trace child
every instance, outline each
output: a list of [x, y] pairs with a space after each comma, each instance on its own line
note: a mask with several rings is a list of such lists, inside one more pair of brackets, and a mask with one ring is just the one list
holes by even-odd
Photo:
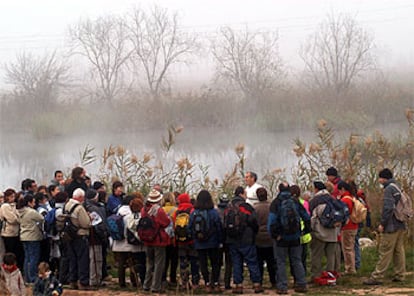
[[5, 295], [18, 296], [26, 295], [26, 291], [23, 278], [21, 273], [16, 264], [16, 258], [15, 254], [11, 253], [6, 253], [3, 258], [3, 263], [1, 266], [1, 277], [4, 278], [5, 283], [7, 291], [5, 291]]
[[58, 296], [62, 294], [62, 286], [50, 270], [48, 263], [44, 262], [41, 262], [38, 267], [38, 277], [35, 282], [33, 289], [33, 296]]

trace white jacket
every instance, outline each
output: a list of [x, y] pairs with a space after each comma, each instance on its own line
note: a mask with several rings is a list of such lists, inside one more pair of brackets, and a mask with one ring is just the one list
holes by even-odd
[[124, 226], [124, 235], [125, 239], [123, 240], [113, 240], [112, 247], [112, 251], [115, 252], [133, 252], [133, 253], [146, 251], [145, 250], [143, 245], [132, 245], [127, 242], [127, 230], [128, 220], [131, 215], [133, 215], [129, 206], [130, 205], [122, 205], [118, 210], [117, 214], [123, 216]]
[[27, 295], [26, 293], [26, 289], [22, 275], [19, 269], [17, 269], [11, 273], [7, 272], [1, 266], [1, 272], [4, 277], [6, 284], [7, 287], [11, 296], [23, 296]]

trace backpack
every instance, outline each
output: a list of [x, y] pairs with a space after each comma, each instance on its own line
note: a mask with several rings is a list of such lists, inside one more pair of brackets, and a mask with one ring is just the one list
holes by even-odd
[[138, 237], [139, 235], [140, 240], [144, 242], [149, 243], [153, 242], [159, 234], [160, 232], [160, 226], [155, 221], [152, 217], [148, 216], [148, 215], [144, 210], [143, 214], [144, 213], [139, 220], [137, 227]]
[[123, 215], [113, 214], [106, 219], [109, 234], [112, 239], [115, 240], [121, 240], [125, 239], [124, 230], [124, 226]]
[[191, 235], [189, 231], [188, 232], [188, 227], [190, 218], [190, 214], [191, 208], [190, 208], [186, 210], [181, 210], [176, 212], [175, 224], [175, 228], [174, 233], [175, 231], [175, 237], [177, 242], [187, 242], [191, 240]]
[[140, 242], [137, 231], [137, 227], [140, 217], [138, 213], [134, 213], [134, 214], [129, 216], [127, 220], [126, 235], [127, 240], [128, 244], [135, 245], [139, 245], [141, 244], [141, 240]]
[[315, 277], [313, 281], [317, 284], [321, 286], [332, 285], [336, 285], [338, 275], [334, 270], [333, 272], [327, 271], [323, 271], [319, 277]]
[[248, 216], [252, 214], [252, 213], [247, 207], [245, 202], [240, 201], [235, 203], [230, 202], [227, 207], [224, 211], [224, 227], [226, 235], [231, 238], [236, 239], [241, 238], [247, 226]]
[[71, 216], [74, 211], [81, 204], [76, 204], [68, 211], [65, 210], [66, 204], [65, 205], [62, 209], [62, 214], [58, 215], [55, 219], [56, 230], [60, 237], [63, 241], [71, 241], [77, 237], [77, 232], [79, 228], [78, 226], [74, 225], [72, 221]]
[[172, 208], [168, 213], [167, 211], [167, 216], [169, 217], [170, 221], [169, 225], [164, 229], [168, 236], [171, 238], [175, 237], [174, 230], [174, 224], [171, 217], [172, 213], [176, 211], [176, 208]]
[[327, 228], [334, 228], [338, 226], [342, 226], [346, 224], [349, 218], [349, 210], [346, 204], [339, 200], [333, 198], [329, 196], [324, 198], [325, 203], [326, 205], [324, 210], [322, 214], [319, 218], [322, 225]]
[[357, 198], [348, 196], [347, 198], [352, 200], [353, 204], [353, 209], [350, 215], [350, 218], [352, 222], [358, 224], [364, 222], [366, 219], [367, 213], [367, 209], [365, 205], [358, 199]]
[[292, 198], [288, 198], [281, 201], [278, 211], [278, 215], [280, 220], [280, 229], [282, 235], [292, 235], [296, 234], [301, 231], [301, 225], [300, 223], [301, 219], [297, 209], [297, 206], [295, 202]]
[[48, 211], [44, 218], [44, 229], [46, 233], [47, 234], [53, 236], [57, 235], [58, 232], [56, 228], [56, 208], [53, 208], [49, 211]]
[[199, 241], [207, 241], [210, 237], [211, 233], [210, 228], [208, 214], [207, 210], [198, 210], [193, 212], [194, 218], [192, 226], [192, 232], [194, 236], [194, 238], [198, 240]]
[[396, 184], [392, 183], [390, 183], [390, 185], [397, 189], [401, 195], [400, 199], [397, 203], [394, 208], [394, 215], [397, 220], [403, 222], [408, 222], [414, 215], [413, 207], [412, 205], [412, 201], [409, 195], [404, 191], [399, 188]]

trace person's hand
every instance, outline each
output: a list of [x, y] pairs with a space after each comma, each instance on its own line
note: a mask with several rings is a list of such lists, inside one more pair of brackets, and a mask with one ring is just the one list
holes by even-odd
[[378, 228], [378, 232], [381, 233], [385, 230], [384, 229], [383, 225], [379, 225]]

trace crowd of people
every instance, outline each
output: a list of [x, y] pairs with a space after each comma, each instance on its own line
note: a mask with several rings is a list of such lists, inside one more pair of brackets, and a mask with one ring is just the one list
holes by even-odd
[[[106, 186], [99, 181], [91, 182], [82, 167], [75, 167], [69, 180], [64, 180], [62, 171], [56, 171], [49, 186], [38, 186], [33, 179], [22, 180], [21, 191], [6, 189], [1, 196], [0, 219], [1, 232], [0, 247], [2, 291], [8, 291], [9, 295], [26, 295], [25, 288], [29, 284], [34, 295], [61, 295], [63, 287], [82, 290], [100, 289], [112, 279], [108, 268], [116, 268], [119, 287], [134, 286], [146, 292], [161, 293], [171, 286], [184, 291], [203, 289], [207, 292], [219, 293], [225, 289], [241, 295], [247, 282], [244, 278], [244, 268], [247, 267], [254, 293], [263, 293], [266, 266], [270, 288], [287, 295], [291, 276], [295, 292], [306, 293], [310, 284], [335, 284], [337, 279], [343, 276], [353, 276], [361, 266], [361, 253], [358, 241], [362, 227], [371, 226], [370, 211], [363, 190], [357, 188], [355, 182], [342, 180], [336, 168], [331, 167], [326, 170], [327, 180], [313, 181], [313, 191], [302, 192], [300, 186], [283, 182], [279, 184], [277, 197], [269, 196], [267, 190], [257, 182], [257, 175], [250, 171], [245, 174], [245, 186], [235, 187], [233, 196], [225, 193], [218, 194], [217, 204], [208, 190], [202, 190], [192, 198], [188, 193], [164, 192], [161, 184], [155, 184], [147, 196], [139, 192], [125, 193], [122, 181], [113, 182], [109, 197]], [[371, 275], [363, 284], [379, 286], [392, 259], [394, 267], [394, 281], [403, 281], [405, 270], [404, 239], [406, 222], [399, 220], [394, 207], [400, 201], [402, 194], [389, 169], [379, 171], [379, 181], [384, 187], [384, 199], [378, 231], [382, 235], [379, 248], [379, 261]], [[290, 276], [286, 271], [287, 258], [290, 265]], [[126, 279], [128, 268], [130, 280]]]

